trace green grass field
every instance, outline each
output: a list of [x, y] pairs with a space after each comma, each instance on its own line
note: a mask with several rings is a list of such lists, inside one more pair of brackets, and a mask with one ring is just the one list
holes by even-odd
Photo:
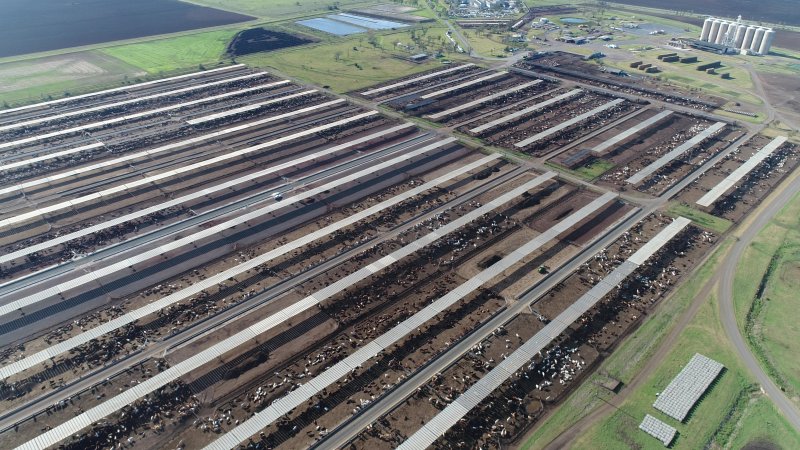
[[217, 63], [222, 58], [228, 43], [238, 30], [232, 29], [206, 32], [191, 35], [159, 39], [146, 42], [109, 47], [99, 51], [146, 71], [151, 74], [174, 71], [183, 68], [196, 67], [202, 64], [208, 65]]
[[598, 177], [609, 170], [615, 166], [613, 162], [601, 159], [596, 159], [587, 165], [580, 167], [574, 171], [582, 175], [588, 179], [592, 180]]
[[[511, 33], [503, 32], [498, 33], [474, 29], [461, 29], [462, 36], [464, 35], [472, 49], [477, 54], [486, 57], [506, 57], [510, 54], [504, 51], [508, 45], [502, 40]], [[512, 44], [512, 46], [522, 46], [522, 44]]]
[[615, 166], [612, 162], [600, 159], [595, 159], [595, 160], [586, 165], [573, 170], [552, 162], [546, 162], [545, 165], [559, 171], [573, 175], [590, 182]]
[[729, 447], [735, 449], [742, 449], [747, 444], [753, 442], [768, 442], [781, 444], [786, 448], [798, 448], [800, 441], [797, 434], [785, 421], [780, 419], [780, 414], [768, 398], [763, 396], [756, 396], [747, 403], [739, 420], [730, 434]]
[[0, 64], [0, 103], [10, 106], [24, 103], [28, 103], [79, 94], [135, 80], [145, 75], [143, 71], [122, 61], [97, 52], [87, 51], [57, 56], [52, 56], [24, 61], [17, 61]]
[[[638, 429], [638, 425], [645, 414], [650, 414], [675, 427], [679, 433], [672, 448], [691, 449], [711, 447], [725, 447], [735, 430], [742, 429], [743, 417], [747, 420], [749, 431], [745, 429], [742, 439], [746, 439], [759, 427], [758, 422], [774, 423], [783, 428], [789, 427], [783, 418], [773, 410], [754, 418], [744, 417], [749, 403], [763, 398], [743, 368], [730, 346], [719, 322], [717, 301], [713, 295], [702, 306], [693, 320], [682, 333], [673, 349], [662, 362], [659, 368], [613, 413], [592, 427], [578, 439], [573, 448], [580, 449], [613, 448], [633, 448], [656, 449], [664, 448], [661, 443]], [[651, 407], [658, 393], [662, 390], [689, 360], [694, 353], [701, 353], [726, 365], [726, 370], [697, 405], [685, 423], [679, 423]], [[800, 436], [789, 428], [780, 441], [776, 442], [787, 448], [799, 448]]]
[[[380, 48], [370, 44], [368, 35], [355, 35], [347, 39], [267, 53], [261, 53], [238, 58], [238, 61], [257, 67], [274, 68], [281, 72], [308, 82], [328, 87], [337, 92], [346, 92], [441, 66], [441, 62], [433, 58], [422, 64], [412, 63], [399, 58], [411, 54], [395, 44], [399, 42], [411, 46], [411, 29], [386, 34], [376, 35]], [[432, 50], [442, 48], [446, 53], [446, 57], [451, 60], [460, 58], [458, 54], [449, 52], [440, 45], [439, 37], [443, 35], [445, 28], [438, 26], [427, 27], [426, 33], [422, 39], [423, 44], [431, 37], [431, 47], [425, 49]], [[415, 51], [423, 50], [415, 46]], [[415, 33], [421, 33], [418, 29]]]
[[[768, 374], [796, 400], [800, 392], [800, 360], [796, 357], [800, 344], [800, 326], [794, 318], [800, 302], [797, 293], [800, 288], [800, 214], [800, 196], [798, 196], [778, 214], [745, 251], [735, 277], [734, 302], [738, 322], [755, 353], [760, 359]], [[765, 282], [764, 291], [760, 298], [756, 298], [761, 281]]]
[[682, 216], [690, 219], [697, 225], [720, 234], [725, 232], [732, 226], [732, 222], [728, 220], [714, 216], [686, 205], [675, 202], [670, 204], [666, 212], [675, 216]]

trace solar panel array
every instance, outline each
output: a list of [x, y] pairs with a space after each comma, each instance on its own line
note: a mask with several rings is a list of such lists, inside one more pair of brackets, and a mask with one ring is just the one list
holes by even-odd
[[145, 82], [105, 90], [48, 101], [4, 110], [0, 110], [0, 115], [44, 106], [48, 106], [61, 103], [70, 102], [81, 99], [94, 97], [117, 92], [129, 91], [129, 90], [157, 84], [195, 77], [202, 77], [212, 73], [237, 69], [245, 67], [244, 63], [235, 65], [187, 74]]
[[232, 188], [237, 185], [252, 181], [262, 177], [342, 151], [383, 136], [414, 127], [411, 123], [404, 123], [388, 129], [379, 131], [329, 148], [270, 167], [266, 169], [248, 174], [244, 174], [235, 179], [222, 183], [140, 210], [67, 234], [5, 254], [0, 256], [0, 264], [12, 261], [17, 258], [55, 246], [150, 214], [222, 191]]
[[654, 408], [677, 420], [682, 422], [696, 403], [725, 367], [721, 364], [703, 355], [696, 353], [689, 362], [661, 393], [653, 404]]
[[662, 442], [667, 447], [671, 444], [677, 432], [675, 428], [648, 414], [647, 414], [639, 426], [639, 428]]
[[535, 80], [519, 85], [513, 87], [494, 94], [483, 97], [454, 107], [437, 113], [425, 116], [427, 119], [438, 120], [444, 118], [459, 112], [471, 109], [482, 104], [490, 102], [494, 100], [520, 91], [535, 85], [540, 84], [543, 80]]
[[[297, 133], [272, 140], [268, 142], [225, 153], [216, 157], [202, 160], [198, 162], [148, 176], [144, 176], [121, 185], [114, 186], [97, 192], [16, 215], [6, 219], [0, 220], [0, 228], [19, 223], [57, 211], [70, 208], [77, 205], [97, 200], [148, 185], [155, 182], [173, 177], [215, 164], [236, 158], [306, 136], [369, 117], [377, 115], [377, 111], [371, 111], [305, 130]], [[344, 100], [336, 100], [327, 104], [337, 103]], [[58, 175], [47, 178], [54, 179]]]
[[764, 147], [751, 156], [748, 160], [736, 169], [717, 185], [696, 202], [699, 206], [707, 207], [714, 203], [717, 199], [729, 189], [733, 187], [748, 173], [767, 158], [784, 143], [788, 140], [786, 136], [779, 136], [774, 139]]
[[436, 97], [474, 85], [497, 78], [502, 76], [506, 76], [508, 74], [505, 72], [493, 72], [491, 74], [461, 83], [454, 86], [449, 87], [426, 94], [419, 97], [424, 100]]
[[414, 84], [424, 80], [459, 71], [475, 66], [473, 63], [468, 63], [463, 65], [417, 77], [396, 83], [362, 92], [361, 95], [368, 96], [402, 87], [407, 85]]
[[592, 149], [596, 153], [600, 153], [615, 145], [628, 139], [633, 135], [637, 135], [643, 130], [662, 120], [673, 113], [669, 110], [665, 110], [646, 120], [610, 138]]
[[191, 106], [207, 103], [226, 98], [261, 89], [274, 87], [288, 84], [289, 80], [285, 80], [259, 86], [198, 99], [182, 103], [113, 118], [60, 130], [4, 143], [0, 143], [0, 149], [31, 143], [54, 137], [67, 135], [104, 127], [111, 125], [154, 115], [170, 111], [182, 109]]
[[[0, 368], [0, 378], [5, 378], [49, 359], [148, 315], [156, 312], [176, 302], [197, 294], [222, 282], [312, 242], [318, 239], [428, 190], [458, 176], [498, 159], [499, 155], [494, 154], [463, 166], [436, 179], [411, 189], [323, 228], [198, 282], [138, 309], [82, 333], [23, 359]], [[287, 199], [280, 204], [273, 204], [166, 244], [158, 248], [146, 251], [118, 263], [99, 269], [22, 299], [16, 300], [0, 307], [0, 315], [8, 314], [20, 308], [42, 302], [61, 293], [67, 294], [75, 287], [98, 280], [115, 272], [157, 257], [184, 245], [189, 245], [202, 239], [214, 235], [224, 229], [236, 226], [254, 218], [254, 214], [262, 215], [289, 205], [297, 201], [358, 179], [453, 142], [456, 138], [450, 138], [369, 168]]]
[[567, 99], [583, 92], [581, 89], [573, 89], [573, 90], [536, 104], [510, 114], [506, 115], [482, 125], [469, 130], [472, 134], [478, 134], [495, 127], [527, 115]]
[[615, 193], [607, 193], [590, 203], [486, 269], [482, 271], [407, 319], [286, 396], [275, 401], [269, 406], [209, 445], [206, 449], [227, 450], [234, 447], [300, 405], [336, 381], [354, 370], [382, 351], [387, 349], [407, 335], [470, 294], [489, 281], [501, 275], [512, 266], [518, 263], [548, 242], [585, 219], [604, 205], [617, 197]]
[[[316, 293], [302, 302], [293, 304], [236, 334], [171, 367], [155, 376], [140, 383], [126, 391], [58, 426], [19, 447], [19, 449], [40, 449], [58, 443], [61, 439], [141, 398], [183, 375], [207, 363], [220, 357], [227, 352], [255, 338], [270, 329], [283, 323], [313, 305], [308, 303], [319, 300]], [[174, 296], [197, 286], [206, 289], [223, 281], [236, 273], [243, 272], [266, 262], [275, 257], [278, 250], [283, 254], [365, 218], [415, 195], [422, 193], [458, 176], [498, 159], [500, 155], [494, 154], [459, 168], [406, 192], [371, 207], [270, 252], [263, 254], [229, 270], [208, 278], [139, 310], [126, 314], [142, 317], [149, 312], [136, 313], [145, 309], [154, 310], [161, 307]], [[90, 339], [100, 336], [94, 331], [104, 327], [104, 324], [75, 337], [90, 335]], [[541, 180], [537, 179], [536, 183], [549, 179], [551, 175], [543, 175]], [[6, 378], [4, 366], [0, 371], [0, 378]], [[304, 385], [302, 392], [309, 390], [309, 385]], [[374, 344], [366, 349], [370, 352], [375, 348]], [[325, 372], [316, 379], [318, 384]], [[349, 366], [344, 373], [354, 368]], [[352, 361], [353, 355], [345, 361]], [[335, 382], [342, 375], [330, 381]], [[62, 343], [50, 348], [59, 347]], [[291, 395], [297, 395], [295, 390]], [[50, 352], [54, 356], [55, 350]], [[359, 355], [365, 355], [363, 351]]]
[[554, 340], [643, 263], [642, 256], [650, 256], [668, 241], [667, 236], [673, 237], [691, 222], [680, 217], [666, 227], [651, 240], [661, 244], [647, 249], [642, 248], [560, 314], [466, 391], [415, 433], [398, 448], [402, 450], [423, 450], [427, 448], [502, 384], [528, 363]]
[[684, 143], [662, 156], [652, 163], [630, 177], [626, 181], [630, 184], [637, 184], [647, 178], [679, 156], [713, 135], [724, 128], [727, 124], [724, 122], [716, 122]]
[[573, 118], [534, 135], [519, 142], [513, 145], [519, 148], [523, 148], [548, 136], [575, 125], [576, 124], [624, 102], [626, 100], [619, 98], [611, 101]]

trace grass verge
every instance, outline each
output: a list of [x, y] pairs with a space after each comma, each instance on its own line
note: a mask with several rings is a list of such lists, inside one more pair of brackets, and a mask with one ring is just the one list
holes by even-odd
[[558, 171], [569, 174], [587, 181], [592, 181], [615, 166], [612, 162], [599, 159], [597, 159], [587, 164], [576, 169], [570, 169], [556, 163], [548, 161], [545, 165]]
[[788, 392], [796, 403], [800, 394], [800, 361], [796, 356], [800, 339], [800, 328], [794, 318], [800, 301], [797, 294], [800, 285], [800, 196], [796, 196], [759, 234], [745, 251], [739, 264], [734, 282], [734, 305], [739, 326], [765, 370], [776, 383]]
[[[573, 448], [615, 448], [630, 447], [652, 449], [664, 448], [661, 443], [638, 429], [638, 425], [646, 413], [650, 414], [675, 427], [679, 431], [672, 448], [713, 448], [726, 447], [737, 424], [744, 413], [744, 409], [751, 397], [759, 395], [752, 380], [729, 343], [720, 322], [716, 295], [711, 295], [679, 337], [673, 349], [660, 363], [658, 368], [626, 399], [618, 409], [595, 424], [574, 443]], [[722, 363], [727, 368], [693, 409], [685, 423], [679, 423], [651, 407], [656, 396], [682, 368], [694, 353], [701, 353]], [[800, 435], [794, 433], [787, 437], [787, 448], [795, 448], [800, 441]], [[776, 413], [761, 419], [773, 422], [784, 421], [783, 417]]]
[[675, 202], [670, 204], [667, 209], [667, 213], [674, 216], [683, 216], [693, 221], [696, 225], [719, 234], [726, 232], [732, 225], [731, 221], [721, 218], [693, 208], [685, 204]]

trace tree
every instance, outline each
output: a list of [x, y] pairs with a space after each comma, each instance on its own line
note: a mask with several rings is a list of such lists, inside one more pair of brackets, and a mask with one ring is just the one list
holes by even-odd
[[369, 29], [367, 34], [368, 36], [368, 40], [367, 38], [368, 43], [374, 47], [374, 48], [378, 48], [380, 45], [378, 38], [375, 34], [374, 30]]
[[336, 51], [334, 54], [334, 58], [336, 62], [340, 61], [342, 53], [341, 51]]

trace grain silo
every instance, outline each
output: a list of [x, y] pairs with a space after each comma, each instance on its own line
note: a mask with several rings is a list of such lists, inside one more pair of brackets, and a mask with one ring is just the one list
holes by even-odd
[[710, 33], [712, 24], [714, 20], [710, 18], [706, 18], [704, 22], [700, 38], [700, 40], [704, 41], [708, 41], [708, 37]]
[[718, 31], [718, 32], [713, 42], [717, 44], [722, 44], [725, 38], [726, 33], [730, 25], [730, 23], [726, 21], [723, 21], [720, 25]]
[[714, 42], [714, 41], [719, 30], [720, 25], [722, 21], [718, 19], [713, 19], [712, 23], [708, 38], [708, 42]]
[[765, 28], [760, 27], [756, 29], [756, 30], [751, 44], [749, 48], [751, 52], [756, 53], [758, 52], [766, 30]]
[[742, 24], [738, 24], [737, 27], [734, 40], [734, 47], [737, 48], [741, 48], [744, 39], [747, 26]]
[[749, 50], [757, 27], [751, 26], [747, 27], [743, 41], [741, 45], [741, 50]]
[[759, 54], [763, 55], [767, 55], [770, 51], [771, 45], [775, 37], [775, 31], [769, 28], [764, 34], [764, 36], [759, 48]]

